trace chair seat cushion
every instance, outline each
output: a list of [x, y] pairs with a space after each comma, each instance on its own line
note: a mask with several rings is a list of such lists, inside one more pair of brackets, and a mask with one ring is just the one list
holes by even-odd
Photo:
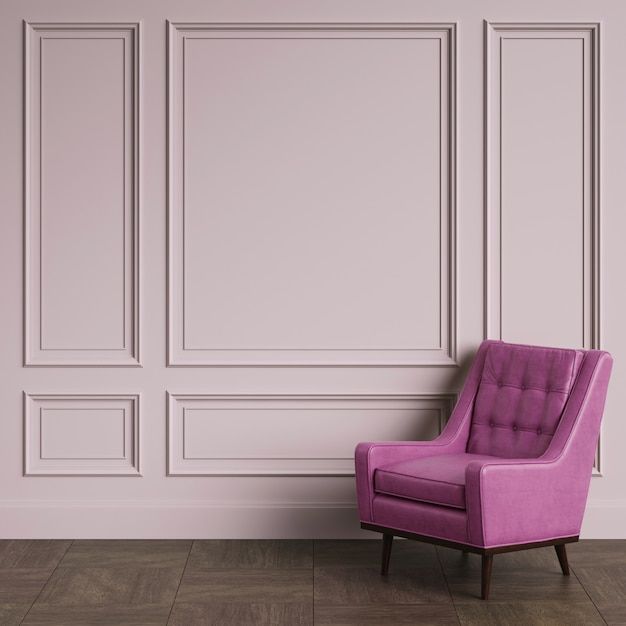
[[470, 461], [479, 460], [491, 460], [496, 457], [486, 455], [461, 453], [440, 455], [418, 458], [387, 465], [377, 469], [374, 478], [374, 488], [377, 493], [450, 507], [466, 509], [465, 491], [465, 470]]

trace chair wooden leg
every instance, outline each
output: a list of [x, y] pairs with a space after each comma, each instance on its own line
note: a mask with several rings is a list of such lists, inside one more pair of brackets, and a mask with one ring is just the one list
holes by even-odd
[[562, 571], [563, 575], [567, 576], [571, 575], [570, 574], [566, 550], [566, 544], [559, 544], [554, 546], [557, 555]]
[[384, 533], [383, 536], [382, 565], [381, 563], [381, 575], [386, 576], [388, 573], [393, 539], [393, 535]]
[[487, 600], [489, 596], [491, 576], [492, 570], [493, 558], [493, 554], [483, 554], [482, 557], [481, 589], [481, 596], [483, 600]]

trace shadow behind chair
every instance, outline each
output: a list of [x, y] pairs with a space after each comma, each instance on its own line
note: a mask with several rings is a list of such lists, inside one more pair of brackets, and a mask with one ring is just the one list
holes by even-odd
[[442, 434], [432, 441], [360, 443], [355, 452], [357, 493], [361, 528], [383, 533], [382, 575], [388, 571], [393, 535], [447, 546], [482, 555], [482, 598], [488, 599], [493, 554], [554, 544], [563, 574], [569, 575], [565, 544], [578, 540], [584, 512], [612, 362], [607, 352], [557, 349], [484, 341], [479, 348], [458, 401]]

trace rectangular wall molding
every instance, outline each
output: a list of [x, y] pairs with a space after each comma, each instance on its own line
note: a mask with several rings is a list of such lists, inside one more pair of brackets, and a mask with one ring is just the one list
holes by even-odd
[[26, 393], [24, 397], [24, 472], [24, 476], [53, 475], [85, 476], [90, 475], [113, 476], [140, 476], [139, 459], [139, 395], [115, 394], [32, 394]]
[[[485, 109], [486, 150], [485, 315], [487, 337], [527, 343], [600, 348], [600, 324], [600, 174], [599, 170], [600, 136], [600, 55], [599, 24], [563, 23], [485, 23], [485, 64], [486, 86]], [[596, 476], [601, 474], [601, 448], [599, 444], [594, 469]]]
[[[486, 158], [486, 276], [485, 287], [486, 337], [525, 341], [534, 337], [532, 342], [598, 348], [600, 344], [600, 304], [599, 93], [599, 25], [574, 23], [486, 23], [486, 96], [485, 100]], [[522, 301], [528, 304], [535, 300], [536, 306], [519, 306]], [[551, 216], [541, 211], [551, 206]]]
[[273, 365], [432, 366], [456, 364], [456, 24], [254, 24], [170, 23], [168, 34], [168, 366]]
[[24, 334], [24, 362], [26, 366], [139, 366], [139, 134], [140, 62], [139, 23], [25, 23], [24, 68], [25, 94], [25, 137]]
[[201, 476], [228, 475], [354, 476], [354, 448], [360, 440], [408, 440], [431, 439], [440, 433], [452, 410], [456, 398], [455, 394], [385, 395], [224, 395], [168, 393], [168, 476], [197, 475]]

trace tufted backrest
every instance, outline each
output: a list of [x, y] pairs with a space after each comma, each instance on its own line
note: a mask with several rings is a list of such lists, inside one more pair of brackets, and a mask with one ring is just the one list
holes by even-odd
[[583, 351], [534, 347], [503, 343], [494, 343], [488, 346], [483, 370], [475, 400], [467, 452], [510, 458], [526, 458], [537, 457], [545, 452], [555, 432], [581, 363]]

